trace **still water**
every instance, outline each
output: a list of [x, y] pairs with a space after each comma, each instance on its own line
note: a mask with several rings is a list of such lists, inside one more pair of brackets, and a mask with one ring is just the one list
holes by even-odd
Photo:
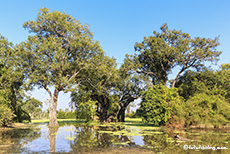
[[[54, 153], [208, 153], [217, 153], [230, 154], [230, 130], [190, 130], [182, 129], [178, 130], [172, 129], [162, 129], [154, 127], [137, 125], [130, 123], [121, 124], [113, 123], [104, 125], [96, 124], [61, 122], [59, 128], [49, 128], [47, 123], [36, 124], [31, 128], [1, 130], [0, 133], [0, 153]], [[174, 137], [178, 132], [183, 140], [175, 140]], [[223, 148], [225, 149], [217, 149], [217, 147]], [[204, 149], [195, 149], [200, 147]], [[215, 150], [210, 147], [215, 147]], [[205, 150], [204, 148], [210, 148]]]

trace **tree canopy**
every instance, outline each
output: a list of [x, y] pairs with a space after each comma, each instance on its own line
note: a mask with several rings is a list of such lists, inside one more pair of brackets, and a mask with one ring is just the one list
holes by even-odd
[[[28, 37], [27, 41], [23, 42], [17, 46], [17, 55], [14, 62], [22, 69], [27, 79], [27, 83], [28, 87], [38, 86], [45, 89], [49, 93], [52, 103], [50, 110], [50, 126], [57, 126], [58, 124], [56, 118], [56, 110], [59, 91], [67, 92], [75, 90], [80, 83], [84, 81], [83, 74], [82, 72], [89, 67], [89, 61], [91, 57], [101, 50], [100, 45], [93, 40], [93, 36], [89, 29], [88, 25], [83, 25], [77, 20], [71, 16], [57, 11], [50, 12], [50, 10], [46, 8], [41, 8], [36, 19], [36, 20], [29, 21], [24, 23], [23, 27], [29, 30], [29, 32], [35, 34]], [[51, 91], [50, 87], [54, 87], [54, 92]]]
[[23, 81], [24, 83], [24, 78], [23, 74], [19, 71], [18, 72], [16, 67], [13, 67], [12, 63], [14, 60], [14, 48], [13, 44], [6, 39], [6, 38], [1, 35], [0, 36], [0, 111], [1, 109], [0, 116], [1, 121], [0, 124], [2, 125], [6, 125], [9, 121], [13, 120], [18, 122], [22, 122], [22, 120], [30, 120], [30, 118], [27, 112], [22, 109], [23, 102], [23, 98], [25, 94], [23, 88], [22, 90]]
[[[68, 114], [61, 110], [58, 111], [58, 117], [60, 118], [77, 116], [79, 118], [84, 118], [88, 121], [93, 120], [97, 115], [101, 122], [109, 122], [115, 120], [121, 122], [125, 122], [125, 112], [130, 104], [135, 100], [142, 97], [141, 107], [138, 111], [143, 118], [145, 122], [152, 123], [157, 126], [178, 123], [185, 126], [203, 123], [221, 123], [225, 124], [229, 121], [230, 97], [230, 64], [223, 64], [219, 70], [211, 70], [206, 67], [207, 61], [214, 65], [218, 61], [221, 53], [218, 49], [219, 43], [217, 38], [212, 39], [199, 37], [192, 37], [187, 33], [180, 31], [182, 30], [169, 29], [167, 24], [163, 24], [160, 28], [160, 32], [154, 31], [152, 36], [147, 37], [141, 42], [136, 42], [134, 46], [136, 53], [133, 55], [127, 55], [122, 65], [118, 68], [115, 58], [108, 57], [100, 46], [98, 41], [94, 41], [92, 33], [87, 24], [82, 24], [76, 19], [70, 15], [57, 11], [52, 12], [47, 8], [41, 8], [35, 20], [27, 21], [22, 26], [31, 33], [27, 40], [15, 46], [0, 34], [0, 124], [5, 125], [11, 120], [22, 122], [25, 119], [29, 120], [36, 114], [41, 112], [42, 102], [26, 96], [25, 90], [32, 90], [35, 86], [45, 89], [48, 93], [50, 97], [50, 102], [49, 113], [50, 121], [49, 126], [54, 127], [58, 126], [57, 119], [57, 107], [58, 97], [60, 92], [71, 92], [72, 102], [76, 108], [76, 112]], [[179, 67], [179, 71], [175, 73], [175, 78], [169, 81], [169, 74], [175, 70]], [[165, 86], [170, 82], [171, 88]], [[197, 110], [192, 110], [194, 106]]]
[[218, 60], [218, 57], [222, 52], [217, 50], [217, 46], [219, 45], [218, 38], [213, 39], [197, 37], [193, 38], [187, 33], [185, 33], [179, 30], [170, 30], [167, 25], [168, 24], [163, 24], [160, 29], [162, 29], [160, 33], [155, 31], [153, 32], [154, 36], [144, 37], [144, 41], [135, 44], [135, 50], [140, 53], [134, 57], [134, 61], [138, 64], [136, 67], [136, 71], [143, 73], [151, 77], [153, 84], [158, 84], [162, 83], [166, 85], [166, 83], [168, 80], [168, 75], [174, 67], [179, 66], [180, 70], [176, 75], [176, 76], [172, 83], [172, 87], [174, 87], [177, 80], [180, 75], [186, 70], [190, 68], [195, 68], [197, 71], [204, 67], [204, 62], [214, 62]]

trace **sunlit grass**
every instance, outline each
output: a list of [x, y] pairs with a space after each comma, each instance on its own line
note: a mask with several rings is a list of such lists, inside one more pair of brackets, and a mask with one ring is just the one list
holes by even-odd
[[126, 117], [125, 120], [125, 122], [142, 122], [142, 119], [140, 118], [132, 118]]
[[[125, 122], [131, 122], [142, 123], [142, 119], [140, 118], [132, 118], [126, 117], [125, 120]], [[68, 121], [73, 122], [77, 121], [76, 122], [80, 121], [84, 121], [84, 119], [58, 119], [57, 118], [58, 122], [63, 122]], [[31, 123], [45, 123], [49, 122], [49, 119], [38, 119], [34, 120], [31, 120]], [[100, 122], [97, 121], [93, 121], [89, 123], [95, 124], [94, 123], [96, 124]]]
[[[58, 122], [84, 122], [84, 120], [80, 119], [57, 119]], [[49, 121], [49, 119], [38, 119], [34, 120], [31, 120], [31, 123], [48, 123]]]
[[[87, 122], [87, 125], [98, 126], [102, 127], [113, 126], [121, 126], [132, 127], [136, 127], [141, 130], [156, 130], [161, 128], [159, 127], [155, 127], [150, 124], [143, 123], [141, 118], [132, 118], [126, 117], [125, 120], [125, 122], [118, 122], [102, 123], [98, 122], [100, 121], [95, 121]], [[66, 122], [81, 123], [85, 123], [85, 120], [83, 119], [58, 119], [58, 122], [61, 123]], [[36, 120], [31, 120], [31, 123], [49, 123], [49, 119], [38, 119]]]

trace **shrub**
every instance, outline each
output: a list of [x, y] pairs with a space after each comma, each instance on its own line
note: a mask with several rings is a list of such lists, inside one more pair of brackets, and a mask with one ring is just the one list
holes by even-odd
[[77, 118], [82, 119], [86, 119], [86, 121], [90, 121], [93, 120], [93, 119], [96, 114], [96, 101], [92, 101], [90, 100], [86, 102], [80, 102], [78, 105], [77, 112], [76, 110]]
[[60, 119], [75, 119], [76, 117], [76, 113], [75, 112], [71, 112], [71, 111], [66, 112], [60, 109], [57, 113], [57, 118]]
[[229, 122], [230, 118], [230, 104], [227, 102], [226, 101], [224, 97], [220, 95], [209, 95], [205, 93], [198, 93], [194, 95], [194, 96], [187, 100], [185, 104], [184, 105], [184, 109], [186, 110], [186, 114], [185, 116], [186, 120], [186, 124], [187, 126], [191, 125], [206, 124], [226, 124]]
[[10, 108], [5, 104], [0, 104], [0, 126], [6, 126], [15, 116]]
[[173, 118], [178, 117], [178, 121], [182, 115], [183, 118], [182, 106], [181, 108], [181, 106], [183, 103], [182, 97], [180, 97], [178, 93], [176, 88], [168, 88], [162, 85], [156, 85], [144, 92], [142, 98], [141, 107], [143, 119], [145, 122], [154, 124], [155, 126], [159, 126], [166, 125], [166, 124], [169, 120]]
[[125, 117], [134, 118], [136, 113], [133, 111], [131, 113], [127, 113], [126, 112]]

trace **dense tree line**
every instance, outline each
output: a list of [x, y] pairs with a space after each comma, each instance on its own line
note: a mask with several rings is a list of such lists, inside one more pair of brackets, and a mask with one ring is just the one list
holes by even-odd
[[[37, 108], [41, 107], [42, 103], [32, 98], [25, 98], [23, 91], [33, 90], [33, 87], [37, 86], [46, 90], [50, 96], [51, 101], [49, 111], [50, 123], [50, 127], [58, 126], [57, 119], [57, 113], [62, 117], [62, 111], [57, 112], [57, 107], [58, 96], [60, 92], [71, 92], [72, 103], [75, 107], [77, 117], [84, 118], [88, 121], [92, 120], [96, 117], [102, 122], [118, 121], [125, 122], [125, 112], [130, 103], [139, 98], [142, 98], [141, 106], [138, 112], [146, 122], [151, 123], [157, 126], [175, 123], [181, 123], [185, 126], [193, 125], [201, 123], [226, 123], [229, 119], [229, 103], [230, 99], [229, 88], [229, 64], [222, 65], [221, 69], [216, 71], [207, 69], [205, 63], [209, 62], [214, 63], [218, 61], [221, 53], [217, 48], [219, 44], [218, 38], [213, 39], [197, 37], [193, 38], [190, 35], [179, 30], [173, 30], [169, 29], [167, 24], [163, 24], [160, 28], [160, 32], [154, 31], [153, 36], [145, 37], [142, 42], [136, 42], [134, 46], [136, 53], [132, 55], [126, 55], [124, 62], [118, 69], [116, 60], [105, 55], [98, 42], [93, 39], [93, 35], [87, 24], [83, 25], [77, 20], [70, 15], [56, 11], [51, 12], [48, 8], [41, 8], [36, 19], [24, 23], [23, 27], [33, 34], [29, 36], [27, 40], [15, 46], [8, 42], [5, 38], [1, 36], [0, 53], [1, 51], [0, 68], [0, 81], [1, 85], [0, 94], [1, 104], [0, 108], [1, 124], [14, 118], [18, 121], [22, 121], [23, 117], [32, 117], [38, 112], [42, 112]], [[176, 74], [175, 78], [170, 81], [168, 77], [171, 72]], [[175, 67], [179, 68], [179, 72], [173, 72]], [[50, 90], [54, 87], [54, 91]]]
[[[30, 113], [35, 111], [35, 110], [39, 108], [38, 103], [39, 102], [39, 105], [42, 106], [41, 102], [37, 100], [28, 96], [26, 96], [26, 94], [22, 87], [25, 78], [24, 77], [23, 73], [17, 70], [12, 64], [14, 60], [14, 49], [15, 51], [13, 44], [8, 41], [7, 39], [0, 35], [0, 89], [0, 125], [5, 125], [12, 120], [17, 122], [21, 122], [24, 120], [29, 120], [30, 122], [31, 117]], [[32, 103], [35, 102], [37, 103]]]

